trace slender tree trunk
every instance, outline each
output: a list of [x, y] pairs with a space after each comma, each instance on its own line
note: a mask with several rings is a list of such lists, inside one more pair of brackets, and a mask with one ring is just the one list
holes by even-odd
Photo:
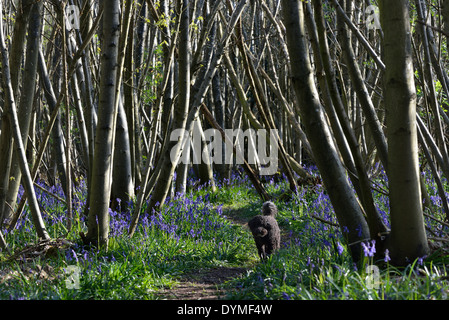
[[117, 84], [116, 91], [114, 111], [114, 126], [115, 130], [113, 134], [113, 155], [112, 182], [111, 207], [117, 209], [117, 201], [124, 202], [119, 206], [122, 210], [126, 209], [129, 202], [134, 196], [134, 183], [131, 165], [131, 147], [129, 137], [128, 124], [125, 111], [123, 104], [122, 83], [127, 47], [132, 47], [132, 43], [128, 45], [130, 25], [134, 14], [134, 2], [126, 2], [124, 9], [121, 28], [122, 33], [120, 37], [118, 63], [116, 81]]
[[192, 148], [190, 139], [189, 141], [188, 139], [183, 147], [183, 153], [185, 153], [185, 156], [181, 156], [182, 159], [176, 169], [176, 175], [175, 192], [176, 196], [184, 196], [187, 190], [187, 185], [188, 171], [190, 167], [190, 161], [191, 157], [190, 156]]
[[[77, 118], [78, 127], [80, 132], [80, 137], [82, 149], [82, 158], [86, 169], [90, 168], [89, 167], [89, 144], [88, 131], [86, 123], [86, 119], [85, 115], [83, 111], [88, 109], [90, 105], [89, 98], [89, 93], [85, 85], [87, 78], [83, 69], [81, 61], [77, 63], [76, 72], [72, 76], [71, 86], [73, 98], [73, 103], [75, 107]], [[73, 37], [69, 32], [67, 41], [68, 55], [68, 62], [71, 62], [70, 59], [76, 52], [76, 44]]]
[[347, 179], [345, 170], [338, 156], [320, 103], [313, 76], [306, 39], [304, 24], [303, 3], [298, 0], [282, 0], [284, 23], [286, 29], [287, 45], [289, 52], [292, 74], [292, 81], [305, 131], [311, 145], [316, 162], [325, 186], [333, 205], [337, 218], [348, 243], [353, 260], [359, 262], [361, 257], [361, 246], [360, 242], [369, 238], [368, 226], [359, 205]]
[[[224, 107], [220, 82], [220, 77], [216, 74], [212, 80], [212, 90], [214, 106], [215, 115], [217, 122], [220, 127], [224, 128], [224, 122], [225, 118]], [[221, 160], [221, 163], [216, 165], [218, 176], [221, 181], [225, 176], [225, 165], [226, 167], [225, 161], [224, 154]], [[223, 141], [222, 146], [224, 150], [225, 145]]]
[[[445, 167], [449, 168], [448, 155], [443, 129], [440, 111], [439, 108], [439, 104], [435, 87], [435, 81], [432, 68], [430, 44], [426, 25], [418, 24], [418, 29], [420, 32], [422, 45], [424, 53], [423, 70], [423, 75], [422, 75], [424, 86], [423, 91], [427, 91], [426, 95], [430, 106], [431, 112], [433, 113], [434, 131], [434, 136], [436, 137], [436, 141], [445, 161]], [[423, 21], [425, 20], [426, 12], [424, 3], [420, 0], [415, 0], [415, 6], [416, 6], [419, 19]]]
[[0, 138], [0, 161], [1, 165], [0, 174], [0, 226], [4, 223], [8, 225], [10, 224], [9, 217], [9, 207], [7, 203], [7, 199], [9, 183], [9, 175], [11, 167], [12, 158], [13, 150], [13, 140], [10, 126], [7, 113], [3, 111], [1, 119], [2, 128]]
[[[63, 189], [65, 194], [67, 194], [67, 174], [66, 167], [67, 163], [66, 154], [66, 145], [63, 132], [61, 115], [58, 113], [52, 134], [53, 141], [52, 150], [56, 168], [60, 181], [62, 189]], [[59, 33], [56, 37], [55, 46], [55, 52], [52, 63], [55, 68], [53, 76], [53, 86], [54, 98], [48, 96], [52, 91], [45, 91], [47, 102], [49, 106], [50, 112], [53, 112], [54, 108], [58, 108], [56, 95], [61, 95], [62, 89], [61, 91], [62, 76], [61, 51], [64, 46], [61, 35]], [[48, 72], [43, 69], [46, 68], [45, 61], [42, 53], [40, 53], [41, 57], [39, 63], [41, 73]], [[47, 78], [44, 74], [42, 78]]]
[[205, 140], [209, 137], [205, 137], [204, 130], [203, 130], [201, 122], [199, 118], [197, 118], [194, 125], [193, 132], [194, 136], [201, 137], [201, 149], [198, 154], [200, 155], [201, 159], [200, 163], [198, 165], [198, 169], [200, 181], [200, 185], [210, 184], [209, 185], [212, 191], [216, 190], [213, 174], [212, 164], [210, 151]]
[[378, 118], [373, 104], [365, 84], [361, 71], [357, 62], [351, 42], [351, 38], [348, 29], [344, 26], [342, 17], [340, 12], [340, 17], [338, 20], [339, 26], [339, 31], [341, 31], [341, 35], [340, 37], [343, 49], [343, 54], [348, 70], [350, 78], [365, 115], [367, 123], [370, 129], [378, 151], [379, 157], [385, 168], [386, 166], [387, 160], [387, 143], [382, 128], [382, 126]]
[[[178, 0], [177, 5], [177, 9], [180, 20], [179, 55], [178, 54], [179, 72], [178, 78], [179, 80], [179, 95], [176, 108], [174, 112], [172, 128], [182, 130], [186, 128], [187, 116], [189, 107], [190, 95], [190, 47], [189, 24], [190, 23], [189, 16], [190, 8], [188, 0]], [[156, 209], [156, 212], [165, 201], [173, 176], [182, 145], [179, 141], [167, 141], [167, 144], [163, 151], [162, 158], [158, 161], [163, 161], [164, 164], [161, 170], [160, 177], [157, 181], [148, 208], [150, 210]], [[174, 158], [171, 160], [171, 153], [173, 150]], [[180, 139], [184, 138], [181, 135]], [[171, 149], [176, 148], [176, 150]]]
[[45, 227], [34, 190], [33, 183], [27, 161], [25, 151], [22, 140], [17, 113], [17, 112], [11, 78], [11, 74], [9, 64], [9, 59], [3, 33], [2, 3], [0, 1], [0, 48], [2, 59], [3, 79], [6, 104], [6, 111], [8, 115], [14, 140], [14, 149], [18, 155], [18, 159], [23, 178], [24, 189], [28, 195], [28, 200], [33, 222], [39, 237], [44, 240], [50, 239]]
[[[139, 134], [135, 134], [139, 131], [140, 127], [137, 123], [138, 119], [138, 112], [136, 112], [138, 105], [138, 101], [134, 84], [138, 82], [134, 80], [137, 77], [136, 68], [135, 66], [140, 66], [142, 62], [137, 62], [142, 60], [143, 43], [139, 41], [139, 47], [138, 48], [139, 54], [134, 53], [136, 38], [134, 38], [134, 32], [129, 32], [128, 38], [127, 52], [125, 56], [125, 65], [123, 77], [124, 107], [125, 107], [126, 119], [128, 126], [127, 130], [129, 135], [130, 155], [130, 159], [132, 171], [132, 179], [135, 185], [140, 185], [141, 179], [141, 160], [140, 153], [138, 151], [140, 143]], [[137, 29], [139, 34], [141, 28], [143, 29], [145, 25], [140, 19], [132, 19], [131, 26], [138, 20], [138, 24]], [[133, 61], [134, 57], [138, 59], [134, 65]]]
[[111, 199], [112, 203], [111, 207], [114, 209], [118, 209], [118, 202], [120, 202], [120, 210], [126, 210], [128, 203], [134, 198], [134, 186], [132, 174], [129, 134], [127, 121], [124, 107], [122, 102], [120, 100], [118, 107], [116, 134], [114, 153], [113, 172], [113, 181]]
[[[317, 5], [318, 1], [315, 2], [316, 14], [320, 15], [320, 22], [317, 23], [321, 26], [320, 39], [320, 43], [323, 47], [323, 51], [322, 56], [325, 67], [325, 72], [328, 85], [336, 112], [339, 118], [353, 158], [357, 177], [356, 179], [359, 187], [358, 193], [367, 216], [367, 220], [370, 230], [371, 238], [378, 240], [389, 231], [384, 224], [375, 206], [371, 192], [370, 183], [361, 152], [362, 152], [360, 145], [354, 131], [351, 126], [336, 85], [334, 71], [330, 61], [327, 40], [324, 36], [324, 19], [321, 13], [322, 11], [321, 7]], [[347, 31], [340, 18], [337, 23], [342, 34], [342, 38], [346, 41], [345, 51], [347, 52], [345, 58], [353, 83], [358, 83], [357, 87], [364, 87], [360, 71], [356, 61], [347, 59], [353, 54], [352, 46], [349, 41], [349, 36]], [[379, 134], [379, 141], [378, 150], [381, 155], [380, 159], [386, 160], [386, 143], [382, 131], [372, 131]], [[378, 126], [378, 129], [381, 130], [380, 124], [377, 120], [372, 103], [365, 108], [366, 114], [370, 113], [373, 120]], [[367, 90], [363, 91], [366, 104], [371, 102]]]
[[100, 79], [100, 91], [98, 111], [98, 122], [96, 133], [91, 185], [88, 221], [88, 232], [85, 236], [81, 235], [84, 242], [96, 244], [104, 247], [107, 251], [108, 245], [109, 221], [109, 211], [111, 188], [111, 175], [113, 155], [113, 138], [115, 129], [114, 125], [116, 90], [117, 85], [118, 50], [120, 26], [120, 0], [112, 0], [107, 2], [104, 7], [103, 22], [103, 34], [104, 38], [102, 44]]
[[[26, 60], [24, 70], [22, 86], [22, 93], [18, 108], [20, 116], [19, 119], [19, 124], [22, 136], [22, 140], [25, 150], [27, 147], [28, 135], [32, 114], [32, 109], [34, 100], [34, 96], [36, 84], [38, 57], [40, 42], [42, 3], [35, 3], [31, 11], [28, 33], [26, 51]], [[8, 193], [6, 201], [9, 205], [4, 208], [5, 212], [4, 219], [10, 219], [14, 213], [10, 211], [15, 207], [22, 175], [17, 159], [18, 155], [14, 151], [10, 175]]]
[[388, 160], [388, 177], [390, 196], [391, 234], [389, 241], [390, 256], [394, 264], [402, 265], [409, 263], [415, 259], [427, 255], [429, 251], [424, 225], [420, 190], [417, 133], [416, 114], [416, 98], [411, 41], [411, 34], [410, 19], [407, 0], [388, 1], [380, 0], [381, 23], [384, 34], [384, 57], [386, 68], [384, 76], [384, 97], [387, 116]]
[[[18, 91], [21, 71], [20, 71], [25, 43], [26, 34], [30, 10], [32, 5], [30, 0], [18, 3], [18, 11], [15, 20], [14, 29], [9, 58], [8, 56], [11, 70], [11, 83], [15, 99]], [[0, 225], [3, 221], [3, 215], [8, 216], [9, 208], [6, 202], [9, 185], [13, 151], [13, 137], [9, 121], [7, 112], [2, 113], [2, 127], [0, 141], [0, 162], [1, 166], [0, 173]]]
[[446, 43], [449, 43], [449, 0], [442, 0], [442, 15], [441, 15], [443, 19], [443, 29], [445, 33], [446, 37]]
[[[73, 222], [72, 201], [72, 176], [71, 174], [72, 170], [71, 165], [72, 151], [71, 122], [71, 117], [69, 97], [68, 84], [68, 65], [67, 57], [68, 47], [67, 30], [65, 22], [65, 16], [61, 11], [60, 19], [62, 27], [62, 58], [63, 70], [64, 82], [63, 80], [64, 87], [63, 87], [65, 99], [66, 115], [66, 161], [66, 200], [67, 228], [69, 232], [72, 227]], [[62, 11], [66, 9], [64, 3], [61, 7]]]

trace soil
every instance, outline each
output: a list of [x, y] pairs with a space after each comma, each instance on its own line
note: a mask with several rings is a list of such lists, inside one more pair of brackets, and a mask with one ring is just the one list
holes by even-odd
[[248, 271], [244, 268], [232, 267], [218, 267], [209, 269], [197, 270], [182, 277], [180, 283], [173, 288], [159, 291], [159, 299], [174, 300], [216, 300], [225, 298], [225, 294], [221, 287], [224, 282], [238, 277]]

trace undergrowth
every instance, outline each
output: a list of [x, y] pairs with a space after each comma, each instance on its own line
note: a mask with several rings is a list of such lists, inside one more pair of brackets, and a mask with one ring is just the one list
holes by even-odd
[[[374, 267], [368, 243], [365, 265], [356, 267], [346, 249], [329, 200], [322, 186], [311, 188], [303, 187], [287, 202], [276, 201], [288, 188], [284, 179], [265, 181], [265, 187], [280, 209], [277, 219], [282, 230], [282, 245], [280, 250], [263, 263], [259, 261], [251, 234], [244, 223], [260, 211], [262, 203], [249, 182], [243, 177], [235, 176], [230, 180], [219, 183], [214, 193], [208, 185], [192, 189], [183, 197], [171, 196], [160, 215], [143, 215], [132, 239], [127, 234], [132, 208], [132, 202], [125, 211], [110, 211], [111, 221], [109, 250], [106, 252], [82, 245], [78, 233], [86, 230], [86, 219], [83, 215], [85, 203], [85, 188], [82, 184], [74, 195], [75, 224], [68, 234], [66, 228], [65, 205], [49, 193], [64, 197], [61, 188], [44, 186], [49, 192], [36, 189], [48, 231], [53, 238], [64, 237], [72, 243], [49, 254], [19, 255], [11, 256], [5, 252], [0, 252], [0, 299], [160, 299], [160, 291], [175, 288], [182, 276], [200, 269], [219, 267], [242, 267], [249, 270], [241, 276], [222, 285], [228, 299], [446, 299], [448, 290], [446, 265], [448, 261], [443, 247], [431, 256], [411, 262], [409, 267], [400, 270], [389, 265], [387, 256], [380, 267]], [[16, 228], [5, 236], [11, 252], [19, 253], [23, 248], [32, 247], [37, 241], [27, 208]], [[388, 198], [381, 192], [374, 192], [376, 205], [387, 223], [388, 220]], [[438, 212], [438, 197], [430, 177], [427, 181], [429, 194], [433, 200], [432, 207]], [[427, 226], [435, 228], [435, 220], [426, 219]], [[70, 274], [74, 270], [76, 282], [71, 281]], [[438, 224], [440, 232], [444, 228]]]

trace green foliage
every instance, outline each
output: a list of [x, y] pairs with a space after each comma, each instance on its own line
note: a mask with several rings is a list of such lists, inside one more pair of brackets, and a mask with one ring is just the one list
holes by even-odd
[[[221, 267], [243, 267], [248, 270], [246, 274], [222, 284], [228, 299], [445, 299], [448, 291], [446, 264], [449, 260], [444, 251], [438, 251], [426, 259], [418, 259], [405, 269], [398, 269], [383, 261], [379, 265], [379, 280], [374, 288], [369, 286], [372, 273], [365, 267], [373, 265], [373, 258], [368, 255], [362, 267], [353, 264], [335, 220], [330, 202], [320, 185], [311, 189], [303, 188], [287, 203], [278, 202], [279, 213], [277, 219], [282, 230], [282, 243], [280, 251], [262, 263], [257, 256], [253, 238], [244, 223], [260, 212], [261, 202], [247, 180], [234, 175], [231, 180], [219, 183], [215, 193], [207, 185], [191, 190], [185, 197], [171, 198], [158, 216], [143, 215], [133, 238], [126, 236], [131, 212], [111, 212], [111, 233], [109, 251], [105, 252], [81, 245], [78, 240], [78, 232], [86, 229], [82, 211], [85, 199], [82, 185], [74, 194], [76, 222], [68, 237], [76, 244], [59, 250], [56, 255], [19, 256], [11, 261], [4, 252], [0, 257], [0, 299], [159, 299], [161, 290], [174, 290], [182, 277], [202, 269]], [[53, 238], [65, 233], [64, 205], [38, 189], [38, 197], [44, 209], [44, 219]], [[37, 242], [26, 211], [24, 217], [13, 232], [6, 234], [7, 241], [14, 252]], [[381, 192], [374, 192], [376, 206], [388, 223], [388, 197]], [[74, 266], [79, 268], [79, 290], [67, 286], [67, 269]], [[287, 183], [268, 180], [264, 183], [271, 195], [282, 194], [288, 187]], [[437, 191], [430, 174], [425, 177], [433, 208], [438, 208]], [[375, 189], [382, 190], [387, 177], [379, 175]], [[50, 190], [56, 195], [61, 190]], [[433, 221], [427, 220], [429, 226]]]
[[[354, 265], [345, 246], [340, 230], [321, 221], [335, 222], [333, 215], [328, 215], [329, 201], [321, 189], [314, 192], [310, 190], [299, 192], [294, 201], [287, 204], [277, 204], [280, 210], [278, 220], [284, 231], [282, 248], [279, 253], [271, 257], [264, 263], [257, 264], [246, 277], [231, 281], [228, 285], [228, 299], [281, 299], [356, 300], [365, 299], [370, 300], [411, 299], [446, 299], [449, 286], [445, 280], [447, 257], [445, 253], [438, 252], [427, 259], [418, 259], [405, 269], [394, 268], [386, 261], [376, 261], [379, 273], [379, 280], [374, 287], [370, 287], [372, 275], [368, 266], [374, 266], [373, 258], [367, 256], [362, 266]], [[388, 197], [381, 193], [374, 192], [376, 206], [388, 224]], [[426, 179], [432, 199], [437, 200], [436, 191], [429, 174]], [[386, 177], [380, 175], [377, 188], [382, 188]], [[313, 217], [317, 215], [323, 220], [318, 220]]]
[[[131, 213], [111, 212], [111, 238], [108, 252], [99, 251], [95, 248], [85, 247], [78, 241], [78, 231], [86, 231], [85, 218], [80, 215], [85, 200], [83, 194], [75, 192], [75, 197], [80, 205], [75, 207], [76, 223], [68, 237], [75, 243], [72, 247], [61, 249], [56, 257], [31, 259], [24, 256], [10, 261], [3, 255], [0, 270], [0, 299], [158, 299], [158, 291], [173, 287], [182, 275], [198, 269], [222, 266], [241, 266], [252, 262], [255, 258], [254, 250], [241, 250], [242, 247], [253, 247], [253, 239], [241, 227], [234, 225], [223, 215], [221, 206], [210, 202], [204, 195], [208, 195], [210, 190], [200, 190], [183, 198], [172, 199], [158, 216], [143, 216], [135, 236], [130, 239], [126, 233]], [[48, 214], [45, 217], [50, 235], [55, 236], [65, 233], [64, 205], [55, 202], [53, 198], [40, 194], [40, 199]], [[31, 221], [25, 218], [15, 230], [7, 235], [7, 241], [13, 251], [20, 250], [25, 243], [36, 243]], [[69, 265], [79, 267], [79, 289], [67, 288], [66, 281], [68, 277], [66, 271]], [[43, 279], [39, 279], [39, 271], [45, 266], [51, 270]]]

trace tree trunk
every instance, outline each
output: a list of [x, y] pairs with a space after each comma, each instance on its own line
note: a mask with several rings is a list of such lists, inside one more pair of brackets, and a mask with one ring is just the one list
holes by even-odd
[[381, 23], [384, 34], [384, 57], [386, 68], [384, 76], [384, 95], [387, 118], [388, 158], [388, 168], [387, 172], [389, 185], [390, 197], [391, 234], [388, 246], [390, 251], [391, 263], [402, 265], [410, 263], [415, 259], [427, 255], [429, 251], [424, 225], [420, 190], [416, 114], [416, 98], [411, 41], [411, 31], [408, 7], [408, 1], [404, 0], [390, 1], [380, 0]]
[[[134, 196], [134, 183], [131, 165], [131, 148], [129, 139], [128, 126], [125, 110], [123, 104], [123, 100], [122, 85], [125, 61], [125, 57], [127, 52], [127, 47], [131, 47], [132, 44], [128, 46], [129, 31], [134, 11], [134, 2], [124, 2], [123, 17], [121, 24], [121, 35], [119, 40], [118, 64], [116, 71], [117, 75], [115, 80], [117, 84], [114, 102], [114, 122], [113, 127], [115, 128], [112, 141], [113, 145], [113, 157], [111, 199], [111, 207], [115, 209], [121, 208], [122, 210], [126, 209], [130, 199]], [[123, 201], [123, 205], [117, 206], [120, 201]]]
[[0, 1], [0, 48], [2, 59], [2, 67], [6, 107], [6, 112], [8, 115], [12, 133], [14, 140], [14, 150], [18, 155], [18, 159], [23, 178], [24, 188], [28, 196], [28, 201], [33, 222], [39, 237], [44, 240], [50, 239], [44, 224], [34, 190], [33, 183], [27, 161], [24, 147], [22, 141], [14, 95], [11, 78], [11, 74], [9, 64], [9, 58], [6, 47], [3, 31], [2, 3]]
[[325, 186], [331, 200], [338, 220], [348, 244], [353, 260], [357, 263], [361, 258], [361, 241], [369, 239], [369, 230], [361, 209], [346, 177], [346, 173], [338, 155], [330, 132], [325, 120], [325, 116], [320, 103], [313, 76], [305, 33], [303, 7], [302, 2], [298, 0], [282, 0], [284, 23], [286, 28], [287, 44], [289, 52], [292, 74], [292, 83], [296, 96], [301, 118], [303, 122], [306, 134], [311, 145], [316, 162]]
[[126, 210], [128, 203], [134, 198], [134, 187], [131, 163], [130, 145], [128, 127], [125, 111], [122, 101], [120, 101], [118, 105], [118, 110], [114, 153], [113, 170], [113, 181], [111, 199], [112, 202], [111, 207], [115, 210]]
[[338, 22], [340, 26], [339, 30], [341, 33], [340, 37], [343, 49], [342, 51], [347, 67], [351, 82], [352, 83], [365, 115], [368, 126], [370, 128], [381, 162], [386, 168], [387, 158], [387, 145], [381, 124], [376, 114], [374, 106], [367, 89], [354, 53], [349, 32], [346, 27], [343, 26], [343, 19], [342, 14], [340, 12]]
[[442, 14], [441, 14], [443, 21], [443, 29], [445, 33], [446, 39], [446, 43], [449, 43], [449, 0], [442, 0]]
[[[174, 111], [173, 122], [172, 128], [184, 130], [186, 126], [190, 97], [190, 55], [189, 16], [190, 8], [188, 0], [178, 0], [177, 5], [177, 9], [180, 20], [179, 55], [178, 54], [179, 72], [178, 78], [179, 82], [179, 95], [176, 107]], [[163, 166], [161, 170], [160, 176], [155, 185], [154, 190], [149, 203], [148, 210], [154, 210], [158, 211], [165, 201], [170, 185], [172, 181], [177, 161], [181, 152], [182, 143], [175, 141], [167, 141], [166, 145], [159, 161], [163, 161]], [[171, 152], [174, 151], [174, 159], [171, 159]], [[171, 149], [176, 148], [176, 150]]]
[[[66, 146], [62, 126], [61, 116], [58, 112], [52, 133], [53, 144], [52, 145], [53, 149], [52, 150], [56, 168], [60, 181], [62, 189], [63, 189], [65, 194], [67, 194], [67, 173], [66, 168], [67, 162], [65, 150]], [[55, 52], [52, 63], [55, 68], [53, 72], [53, 82], [52, 91], [45, 90], [46, 99], [51, 113], [55, 108], [58, 108], [57, 99], [57, 95], [61, 96], [62, 69], [61, 58], [62, 58], [61, 51], [64, 45], [60, 33], [56, 37]], [[48, 81], [48, 85], [51, 83], [45, 74], [46, 70], [46, 66], [43, 53], [40, 53], [41, 57], [39, 59], [39, 66], [40, 72], [44, 74], [41, 76], [43, 81]], [[53, 97], [49, 96], [53, 90]]]
[[[215, 115], [218, 125], [223, 128], [225, 127], [225, 119], [224, 106], [221, 89], [220, 77], [216, 74], [212, 80], [212, 91]], [[223, 180], [225, 176], [225, 165], [226, 167], [225, 161], [224, 154], [219, 165], [218, 163], [214, 166], [216, 167], [219, 180]], [[223, 141], [222, 146], [223, 150], [225, 145]]]
[[96, 131], [95, 145], [90, 193], [90, 197], [88, 221], [88, 232], [85, 236], [81, 235], [84, 242], [103, 246], [107, 251], [108, 245], [109, 221], [109, 210], [111, 190], [111, 175], [113, 155], [114, 118], [116, 112], [115, 107], [115, 100], [117, 83], [118, 49], [120, 25], [120, 0], [111, 0], [104, 6], [103, 23], [103, 34], [104, 38], [101, 52], [100, 91], [98, 113], [98, 123]]
[[[388, 228], [384, 224], [380, 215], [375, 206], [371, 191], [369, 178], [362, 156], [362, 151], [353, 129], [352, 129], [341, 99], [338, 94], [333, 69], [329, 60], [323, 54], [323, 60], [326, 66], [325, 70], [327, 81], [332, 92], [331, 95], [334, 102], [334, 106], [338, 115], [347, 139], [354, 161], [357, 177], [357, 181], [360, 189], [358, 193], [367, 216], [367, 221], [369, 225], [371, 237], [373, 239], [380, 240], [382, 236], [388, 232]], [[342, 23], [341, 14], [339, 14], [337, 25], [344, 43], [344, 47], [346, 62], [352, 82], [356, 88], [361, 104], [366, 104], [364, 111], [369, 123], [377, 129], [372, 131], [374, 135], [379, 136], [376, 140], [380, 142], [377, 145], [382, 163], [386, 162], [387, 145], [381, 129], [380, 123], [377, 119], [371, 100], [363, 82], [361, 73], [355, 60], [351, 43], [348, 31]], [[328, 54], [328, 48], [326, 40], [323, 36], [320, 41], [325, 43], [325, 50]], [[321, 15], [321, 25], [324, 29], [324, 23], [323, 17]], [[320, 35], [325, 35], [323, 29]]]
[[[17, 15], [15, 19], [14, 30], [10, 54], [8, 58], [10, 63], [11, 73], [11, 81], [14, 97], [17, 95], [18, 87], [19, 87], [20, 71], [25, 43], [26, 33], [31, 6], [31, 1], [22, 1], [19, 3]], [[0, 162], [1, 166], [0, 175], [0, 224], [3, 224], [3, 215], [8, 216], [9, 209], [6, 203], [7, 195], [9, 187], [9, 181], [13, 151], [13, 139], [7, 112], [2, 113], [2, 127], [0, 141]]]
[[[198, 164], [198, 170], [200, 181], [200, 185], [204, 185], [208, 184], [213, 192], [216, 190], [213, 174], [212, 166], [212, 162], [216, 162], [211, 160], [212, 156], [210, 153], [209, 147], [205, 140], [209, 140], [210, 142], [210, 137], [205, 137], [205, 131], [203, 130], [201, 122], [199, 118], [197, 118], [192, 131], [193, 135], [197, 137], [201, 137], [200, 149], [198, 154], [200, 155], [200, 161]], [[222, 159], [218, 159], [217, 163], [221, 163], [220, 160]]]
[[[24, 69], [21, 99], [19, 103], [19, 124], [21, 132], [23, 145], [25, 149], [27, 148], [28, 134], [33, 111], [32, 110], [34, 100], [34, 96], [36, 84], [37, 68], [41, 26], [41, 21], [42, 3], [35, 3], [31, 11], [27, 40], [26, 55], [26, 60]], [[9, 205], [4, 208], [4, 219], [10, 219], [14, 213], [10, 211], [15, 207], [22, 175], [19, 164], [17, 160], [18, 155], [15, 151], [13, 154], [8, 192], [6, 200]]]

